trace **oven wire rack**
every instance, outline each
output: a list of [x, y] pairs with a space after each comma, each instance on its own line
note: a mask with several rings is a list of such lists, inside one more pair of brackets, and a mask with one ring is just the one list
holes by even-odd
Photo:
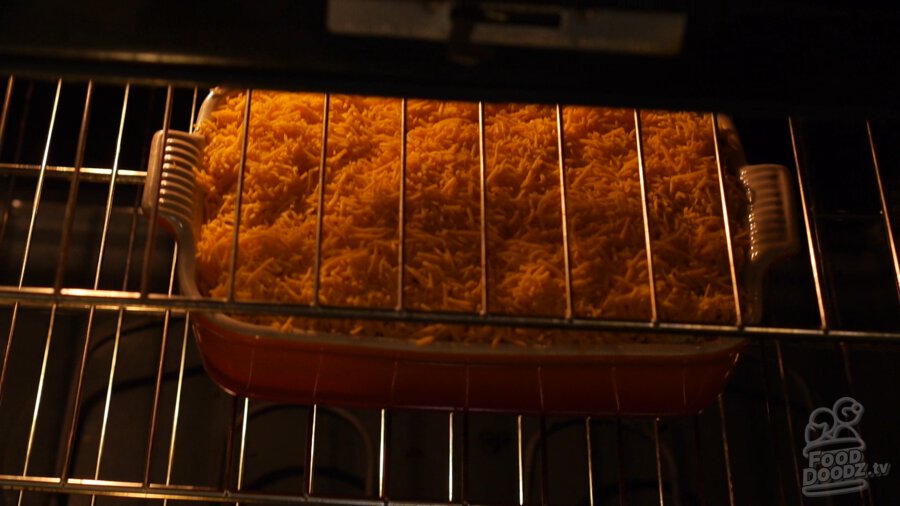
[[[305, 471], [304, 488], [291, 495], [246, 490], [243, 483], [250, 399], [234, 398], [227, 440], [225, 482], [220, 488], [172, 484], [173, 457], [177, 444], [180, 406], [192, 311], [259, 313], [329, 318], [353, 318], [593, 330], [622, 330], [650, 333], [685, 333], [749, 338], [759, 342], [763, 368], [776, 368], [762, 373], [779, 378], [776, 386], [764, 380], [767, 423], [775, 430], [776, 389], [784, 401], [789, 448], [797, 449], [782, 342], [836, 342], [848, 384], [853, 385], [846, 349], [854, 343], [900, 343], [899, 331], [838, 328], [832, 325], [818, 240], [817, 223], [809, 202], [807, 177], [798, 150], [795, 118], [785, 120], [791, 137], [804, 229], [820, 324], [813, 328], [746, 325], [742, 317], [740, 294], [734, 289], [736, 320], [731, 325], [665, 322], [657, 317], [641, 130], [640, 110], [634, 112], [641, 185], [646, 253], [648, 260], [652, 319], [644, 322], [590, 319], [573, 316], [565, 190], [560, 193], [566, 268], [566, 313], [564, 317], [511, 316], [488, 313], [453, 313], [410, 311], [403, 306], [403, 247], [399, 247], [397, 309], [391, 310], [328, 307], [318, 304], [294, 305], [234, 300], [234, 275], [239, 227], [234, 228], [228, 297], [224, 299], [189, 299], [175, 294], [176, 245], [170, 256], [166, 291], [153, 291], [152, 280], [161, 274], [153, 269], [157, 243], [157, 208], [152, 209], [139, 274], [139, 290], [130, 289], [128, 276], [140, 211], [136, 196], [133, 208], [125, 275], [119, 290], [100, 289], [100, 277], [116, 189], [142, 185], [147, 171], [118, 165], [132, 84], [123, 85], [115, 159], [111, 167], [86, 167], [83, 163], [90, 122], [94, 82], [87, 83], [74, 163], [71, 167], [47, 163], [52, 144], [56, 137], [73, 133], [57, 131], [55, 124], [64, 83], [61, 78], [56, 83], [41, 164], [2, 163], [0, 174], [36, 181], [17, 284], [0, 286], [0, 303], [11, 306], [11, 316], [0, 378], [0, 400], [13, 385], [7, 373], [16, 325], [26, 308], [49, 309], [48, 326], [22, 470], [18, 475], [0, 475], [0, 487], [17, 491], [19, 504], [29, 491], [133, 498], [248, 503], [256, 502], [318, 504], [406, 504], [388, 497], [391, 409], [380, 409], [374, 497], [365, 500], [317, 496], [313, 472]], [[102, 427], [93, 478], [72, 477], [72, 458], [82, 395], [88, 339], [81, 359], [77, 383], [61, 470], [56, 476], [32, 475], [29, 468], [37, 424], [42, 411], [42, 395], [56, 319], [61, 311], [87, 312], [89, 337], [96, 313], [113, 313], [117, 320], [113, 358], [109, 369]], [[116, 372], [116, 354], [126, 313], [162, 318], [162, 340], [145, 455], [143, 481], [105, 481], [101, 473], [110, 403]], [[66, 262], [72, 241], [78, 240], [72, 228], [80, 182], [109, 184], [92, 288], [74, 288], [65, 285]], [[31, 248], [44, 185], [51, 178], [70, 181], [53, 286], [30, 286], [26, 282]], [[447, 412], [448, 469], [446, 503], [468, 504], [466, 468], [454, 477], [454, 458], [466, 458], [469, 413]], [[874, 143], [872, 123], [865, 122], [895, 280], [900, 291], [900, 266], [887, 195]], [[174, 345], [181, 350], [172, 420], [159, 418], [165, 348]], [[729, 504], [736, 504], [728, 417], [722, 396], [711, 409], [717, 412]], [[161, 483], [150, 478], [155, 441], [162, 423], [171, 423], [165, 480]], [[517, 415], [516, 426], [518, 504], [524, 504], [528, 445], [523, 439], [523, 415]], [[309, 408], [305, 470], [315, 469], [318, 447], [316, 437], [322, 411], [333, 408], [313, 405]], [[660, 418], [652, 419], [656, 477], [660, 504], [664, 504], [667, 460], [660, 442]], [[592, 429], [595, 420], [588, 416], [582, 420], [590, 504], [595, 505]], [[805, 501], [799, 494], [800, 464], [794, 451], [789, 474], [797, 480], [793, 486], [779, 479], [778, 492], [782, 504]], [[325, 147], [323, 142], [318, 201], [315, 298], [318, 302], [318, 272], [321, 260], [322, 211]], [[17, 77], [8, 76], [0, 121], [0, 151], [10, 128], [7, 122]], [[252, 91], [247, 91], [237, 195], [242, 195]], [[164, 117], [160, 128], [167, 133], [174, 121], [173, 108], [176, 87], [166, 87]], [[559, 137], [560, 186], [566, 189], [561, 105], [555, 106]], [[716, 158], [726, 234], [729, 234], [728, 211], [722, 187], [722, 163], [716, 134]], [[541, 417], [537, 451], [546, 465], [548, 421]], [[624, 468], [623, 421], [616, 418], [618, 468]], [[482, 264], [485, 260], [484, 159], [482, 155]], [[188, 125], [193, 125], [201, 89], [194, 87]], [[484, 103], [478, 104], [482, 154], [484, 150]], [[735, 261], [728, 235], [730, 276], [736, 287]], [[0, 237], [1, 242], [12, 205], [6, 200]], [[405, 218], [401, 196], [399, 214], [401, 245]], [[482, 278], [482, 301], [487, 301], [488, 283]], [[872, 504], [871, 493], [859, 496], [862, 504]], [[549, 502], [545, 486], [541, 485], [541, 503]], [[546, 484], [545, 465], [538, 481]], [[240, 197], [235, 219], [240, 220]], [[405, 174], [405, 155], [400, 169]], [[716, 115], [709, 126], [715, 130]], [[774, 349], [774, 359], [765, 355]], [[619, 487], [626, 487], [620, 475]]]

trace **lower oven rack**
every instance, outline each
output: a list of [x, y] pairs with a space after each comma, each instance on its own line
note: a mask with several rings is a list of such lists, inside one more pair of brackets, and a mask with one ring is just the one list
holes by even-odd
[[[647, 495], [657, 495], [659, 504], [749, 504], [744, 456], [745, 440], [764, 432], [772, 496], [781, 504], [802, 503], [802, 415], [815, 408], [804, 397], [802, 374], [791, 368], [790, 357], [805, 353], [827, 358], [836, 371], [834, 391], [856, 396], [875, 386], [858, 383], [866, 372], [854, 367], [854, 354], [871, 348], [897, 357], [900, 332], [890, 326], [852, 327], [836, 324], [815, 211], [809, 199], [810, 183], [800, 150], [796, 118], [785, 121], [793, 152], [818, 325], [711, 325], [652, 321], [644, 322], [370, 310], [187, 298], [175, 295], [175, 252], [139, 214], [140, 186], [146, 174], [138, 165], [120, 167], [118, 155], [129, 113], [131, 85], [115, 87], [123, 98], [117, 117], [116, 157], [110, 167], [86, 165], [84, 157], [94, 84], [73, 83], [83, 100], [76, 131], [55, 130], [64, 89], [71, 84], [61, 81], [44, 85], [52, 102], [38, 160], [0, 159], [0, 173], [6, 182], [0, 242], [12, 241], [15, 213], [27, 218], [20, 264], [10, 266], [13, 283], [0, 286], [0, 300], [8, 309], [8, 334], [0, 379], [0, 410], [21, 409], [29, 416], [19, 443], [23, 457], [19, 473], [0, 472], [0, 487], [11, 492], [7, 500], [26, 503], [59, 494], [105, 498], [262, 503], [353, 504], [477, 504], [499, 502], [479, 482], [476, 454], [481, 446], [508, 448], [510, 459], [492, 462], [498, 474], [511, 475], [511, 486], [500, 502], [554, 504], [553, 452], [562, 434], [577, 434], [579, 485], [588, 504], [640, 504]], [[494, 420], [506, 430], [473, 432], [482, 415], [461, 411], [429, 413], [442, 421], [442, 492], [427, 499], [395, 497], [392, 491], [398, 420], [411, 415], [386, 409], [357, 413], [328, 406], [293, 407], [303, 419], [303, 448], [293, 467], [299, 486], [289, 491], [258, 489], [244, 479], [250, 469], [249, 445], [263, 433], [254, 431], [253, 413], [270, 407], [246, 398], [220, 398], [225, 429], [215, 483], [187, 483], [177, 480], [177, 466], [190, 466], [191, 460], [178, 451], [189, 423], [185, 398], [191, 358], [190, 323], [192, 310], [374, 319], [736, 336], [753, 340], [740, 375], [757, 394], [748, 417], [740, 389], [731, 388], [706, 412], [683, 420], [602, 418], [563, 419], [510, 415]], [[153, 372], [148, 382], [149, 415], [133, 479], [110, 479], [109, 457], [118, 451], [109, 435], [123, 415], [117, 408], [117, 376], [128, 373], [116, 361], [130, 331], [125, 320], [151, 321]], [[88, 206], [77, 187], [90, 182], [110, 189], [107, 200], [100, 202], [101, 240], [87, 286], [66, 285], [67, 255], [78, 249], [75, 213]], [[59, 411], [64, 429], [56, 447], [43, 449], [39, 440], [47, 434], [41, 420], [52, 408], [44, 398], [60, 378], [53, 375], [52, 350], [59, 348], [65, 324], [84, 320], [76, 361], [68, 365], [74, 374], [73, 393]], [[370, 449], [358, 494], [348, 498], [321, 484], [337, 473], [327, 461], [330, 441], [321, 439], [331, 425], [347, 424]], [[9, 76], [0, 121], [0, 156], [17, 150], [10, 144], [27, 142], [28, 102], [15, 111], [14, 90], [35, 87], [35, 83]], [[59, 182], [57, 210], [62, 212], [59, 254], [56, 259], [36, 256], [43, 237], [36, 227], [44, 190]], [[884, 230], [889, 245], [892, 282], [900, 286], [900, 271], [892, 227], [892, 198], [878, 162], [873, 124], [865, 121]], [[193, 121], [200, 90], [169, 87], [155, 92], [157, 113], [164, 94], [162, 129]], [[89, 359], [92, 333], [102, 321], [113, 330], [108, 364]], [[14, 377], [23, 338], [36, 342], [34, 385]], [[50, 163], [54, 140], [77, 135], [75, 159], [69, 163]], [[98, 423], [86, 416], [86, 386], [99, 374]], [[124, 259], [123, 274], [110, 284], [101, 283], [104, 262], [116, 253]], [[105, 238], [111, 222], [125, 223], [124, 249], [112, 254]], [[98, 430], [92, 462], [81, 462], [83, 431]], [[670, 475], [681, 468], [691, 469], [693, 495], [678, 492], [684, 481]], [[871, 488], [853, 498], [861, 504], [872, 504], [881, 482], [873, 479]], [[36, 473], [33, 464], [46, 452], [59, 454], [53, 464]], [[726, 474], [724, 484], [705, 477], [720, 461]], [[48, 284], [26, 283], [38, 263]], [[635, 461], [650, 462], [637, 472], [647, 479], [637, 483], [630, 474]], [[176, 99], [189, 105], [190, 119], [175, 115]], [[687, 460], [676, 460], [676, 447], [692, 446]], [[32, 325], [45, 331], [24, 337], [17, 330]], [[29, 405], [13, 405], [11, 399], [30, 397]], [[884, 497], [897, 492], [884, 486]]]

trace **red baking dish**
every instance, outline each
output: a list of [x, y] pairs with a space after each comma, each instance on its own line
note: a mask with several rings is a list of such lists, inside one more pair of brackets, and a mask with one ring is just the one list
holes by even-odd
[[[709, 405], [722, 390], [744, 344], [742, 339], [722, 338], [683, 344], [635, 343], [580, 346], [559, 345], [540, 349], [502, 344], [498, 346], [437, 342], [421, 346], [403, 339], [384, 337], [360, 337], [324, 332], [282, 332], [269, 327], [243, 322], [224, 314], [194, 312], [191, 319], [206, 370], [217, 383], [233, 394], [279, 401], [372, 407], [439, 408], [586, 415], [670, 415], [696, 413]], [[174, 130], [158, 132], [154, 139], [143, 201], [148, 216], [156, 204], [160, 224], [178, 240], [178, 280], [184, 296], [203, 298], [197, 286], [195, 239], [201, 210], [194, 192], [194, 168], [202, 161], [203, 137]], [[747, 320], [758, 320], [761, 279], [770, 262], [797, 246], [786, 168], [775, 165], [743, 165], [740, 177], [749, 193], [750, 248], [744, 284]], [[198, 121], [209, 115], [227, 91], [216, 88], [204, 102]], [[720, 117], [720, 134], [736, 140], [731, 123]]]

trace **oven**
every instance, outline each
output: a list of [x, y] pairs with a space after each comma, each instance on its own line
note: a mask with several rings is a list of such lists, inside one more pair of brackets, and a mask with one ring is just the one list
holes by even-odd
[[[540, 504], [617, 505], [894, 504], [900, 497], [900, 481], [890, 465], [898, 460], [897, 366], [900, 353], [900, 268], [895, 235], [900, 214], [900, 125], [893, 62], [900, 51], [894, 11], [845, 3], [664, 5], [660, 2], [431, 2], [336, 0], [309, 2], [266, 1], [205, 6], [194, 2], [72, 5], [62, 2], [9, 2], [0, 8], [0, 69], [4, 93], [0, 115], [0, 445], [0, 487], [6, 504], [262, 503], [273, 504]], [[343, 319], [342, 309], [181, 296], [177, 274], [178, 246], [141, 204], [154, 132], [192, 129], [209, 88], [220, 85], [242, 90], [276, 89], [497, 103], [503, 101], [633, 108], [714, 111], [732, 117], [749, 157], [787, 166], [800, 248], [773, 268], [764, 282], [763, 319], [758, 323], [690, 324], [653, 319], [641, 322], [462, 314], [472, 324], [635, 331], [649, 339], [669, 332], [745, 338], [746, 344], [722, 394], [695, 415], [633, 416], [443, 409], [277, 402], [232, 395], [219, 388], [205, 371], [192, 328], [198, 314], [213, 310]], [[851, 451], [813, 454], [852, 466], [845, 478], [855, 489], [811, 488], [820, 469], [809, 462], [820, 416], [846, 416], [862, 414], [853, 424]], [[430, 321], [460, 317], [360, 309], [353, 318]]]

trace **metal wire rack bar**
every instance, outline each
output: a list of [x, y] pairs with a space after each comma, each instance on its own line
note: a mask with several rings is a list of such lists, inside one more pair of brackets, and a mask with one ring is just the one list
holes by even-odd
[[804, 225], [806, 233], [807, 243], [821, 324], [822, 330], [830, 328], [826, 306], [824, 290], [822, 284], [823, 275], [821, 271], [820, 261], [816, 246], [815, 232], [813, 222], [811, 202], [807, 196], [808, 192], [801, 161], [796, 129], [795, 120], [791, 117], [787, 119], [794, 157], [798, 190], [800, 197]]
[[570, 241], [567, 194], [567, 179], [565, 157], [564, 123], [563, 114], [563, 106], [557, 105], [556, 110], [559, 168], [560, 193], [561, 197], [562, 235], [566, 296], [566, 307], [565, 316], [570, 319], [573, 315], [573, 296]]
[[[171, 317], [171, 311], [166, 311], [163, 318], [163, 327], [157, 365], [156, 377], [154, 391], [150, 420], [150, 425], [147, 438], [147, 447], [145, 452], [144, 477], [144, 484], [149, 483], [150, 479], [152, 459], [153, 455], [153, 444], [157, 428], [160, 399], [160, 395], [162, 386], [166, 351], [170, 331]], [[176, 243], [173, 248], [169, 281], [168, 294], [172, 293], [174, 285], [178, 252], [178, 247]]]
[[62, 288], [64, 281], [65, 269], [71, 237], [72, 230], [81, 174], [88, 131], [93, 91], [93, 82], [89, 81], [87, 86], [81, 124], [79, 131], [75, 159], [74, 171], [71, 180], [63, 221], [62, 236], [60, 240], [60, 249], [54, 285], [56, 293]]
[[388, 501], [389, 480], [389, 465], [388, 467], [390, 448], [390, 422], [391, 416], [388, 410], [381, 408], [380, 413], [379, 446], [378, 471], [378, 498], [382, 499], [387, 505]]
[[[40, 172], [42, 166], [35, 164], [0, 162], [0, 170], [5, 174], [33, 177]], [[81, 181], [96, 183], [108, 182], [112, 176], [112, 169], [103, 167], [81, 167], [79, 170]], [[118, 183], [123, 184], [143, 185], [146, 179], [146, 171], [130, 169], [118, 169]], [[67, 166], [47, 165], [45, 172], [47, 178], [71, 178], [77, 169], [73, 166]]]
[[222, 489], [226, 491], [235, 491], [232, 482], [234, 474], [233, 470], [234, 462], [234, 454], [235, 436], [237, 432], [237, 421], [239, 406], [241, 399], [238, 395], [231, 398], [231, 410], [228, 427], [225, 451], [224, 466], [224, 473], [222, 485]]
[[319, 305], [321, 284], [321, 269], [324, 215], [324, 204], [326, 180], [327, 148], [329, 119], [330, 95], [326, 93], [324, 97], [323, 106], [323, 118], [322, 135], [321, 158], [318, 176], [317, 199], [317, 219], [316, 226], [314, 272], [314, 292], [312, 304], [315, 308]]
[[644, 154], [644, 145], [643, 141], [641, 111], [635, 108], [634, 113], [635, 135], [640, 185], [644, 240], [646, 252], [647, 272], [650, 294], [651, 324], [656, 324], [659, 320], [657, 294], [653, 265], [652, 238], [650, 228], [650, 221], [648, 195], [649, 195]]
[[[143, 258], [143, 264], [140, 281], [140, 293], [144, 296], [148, 294], [149, 290], [150, 271], [152, 264], [152, 259], [158, 225], [158, 198], [152, 207], [151, 213], [149, 217], [149, 224]], [[162, 128], [163, 133], [162, 138], [162, 144], [164, 152], [167, 144], [171, 120], [174, 90], [174, 86], [170, 85], [167, 88], [165, 111]], [[160, 155], [156, 175], [157, 180], [155, 183], [157, 188], [161, 187], [162, 169], [165, 157]]]
[[[8, 117], [12, 94], [15, 81], [14, 77], [10, 76], [7, 81], [2, 110], [0, 110], [0, 153], [4, 145], [6, 129], [8, 121]], [[11, 203], [15, 182], [15, 175], [9, 178], [5, 197], [2, 215], [0, 218], [0, 244], [5, 234], [7, 225], [9, 219], [12, 202]], [[39, 172], [40, 168], [35, 168]]]
[[730, 506], [735, 506], [734, 483], [728, 434], [724, 402], [721, 394], [718, 398], [718, 409], [722, 443], [727, 482], [727, 487], [729, 502]]
[[317, 419], [318, 406], [313, 404], [309, 412], [307, 441], [306, 444], [307, 451], [305, 460], [306, 466], [306, 475], [305, 492], [306, 496], [312, 496], [313, 492], [314, 476], [315, 439]]
[[591, 417], [587, 416], [584, 420], [585, 437], [585, 441], [587, 457], [587, 469], [588, 491], [588, 498], [589, 506], [594, 506], [595, 501], [594, 498], [594, 483], [593, 460], [593, 450], [591, 440]]
[[900, 255], [898, 255], [897, 246], [894, 236], [893, 225], [881, 169], [876, 151], [875, 144], [871, 122], [867, 120], [866, 125], [867, 135], [873, 163], [873, 167], [875, 175], [884, 224], [897, 284], [898, 292], [900, 292]]
[[653, 421], [654, 442], [656, 463], [656, 472], [658, 488], [658, 497], [660, 506], [664, 506], [664, 485], [662, 469], [662, 463], [660, 449], [660, 439], [659, 428], [660, 420], [657, 416]]
[[448, 496], [448, 502], [453, 502], [453, 486], [454, 482], [453, 479], [454, 473], [453, 475], [454, 437], [454, 429], [453, 425], [454, 421], [454, 412], [451, 411], [448, 416]]
[[[98, 449], [94, 472], [94, 480], [99, 479], [101, 470], [102, 461], [105, 445], [109, 417], [110, 405], [112, 397], [119, 348], [122, 331], [122, 325], [124, 316], [124, 312], [120, 311], [117, 319], [115, 335], [107, 383], [107, 388], [105, 396], [100, 434], [99, 438]], [[96, 499], [92, 496], [92, 505]]]
[[524, 504], [524, 482], [523, 459], [522, 425], [522, 414], [516, 416], [516, 425], [517, 469], [517, 482], [518, 486], [517, 491], [518, 504], [521, 506]]
[[53, 295], [52, 288], [0, 286], [0, 303], [28, 305], [47, 307], [56, 304], [62, 307], [82, 308], [92, 306], [114, 308], [123, 307], [127, 310], [162, 312], [167, 309], [175, 310], [239, 314], [266, 314], [300, 316], [317, 318], [352, 319], [524, 327], [571, 330], [618, 331], [657, 334], [690, 334], [704, 336], [735, 337], [794, 340], [818, 340], [829, 338], [861, 342], [892, 341], [900, 340], [900, 332], [788, 327], [747, 326], [739, 327], [733, 325], [669, 322], [650, 323], [641, 321], [525, 316], [493, 314], [487, 315], [424, 311], [398, 311], [362, 308], [311, 306], [246, 301], [230, 302], [213, 299], [192, 299], [181, 296], [169, 296], [153, 293], [142, 299], [138, 292], [109, 290], [63, 289], [59, 295]]
[[247, 433], [248, 414], [249, 404], [249, 399], [245, 397], [243, 400], [243, 410], [241, 418], [240, 443], [236, 484], [235, 491], [240, 492], [243, 487], [243, 481], [245, 460], [245, 456]]
[[725, 184], [725, 177], [719, 140], [718, 114], [712, 113], [711, 120], [712, 136], [714, 147], [718, 183], [723, 222], [723, 227], [726, 243], [734, 302], [735, 318], [735, 323], [737, 327], [743, 326], [743, 318], [738, 278], [733, 249], [731, 227]]
[[184, 378], [185, 362], [188, 341], [190, 333], [190, 315], [188, 314], [185, 320], [185, 323], [180, 356], [178, 377], [176, 387], [176, 394], [171, 426], [171, 433], [168, 450], [168, 456], [166, 470], [165, 486], [170, 486], [171, 482], [178, 429], [178, 425], [182, 396], [182, 391]]
[[[105, 396], [98, 448], [94, 472], [94, 478], [99, 480], [106, 438], [110, 406], [113, 390], [119, 349], [125, 312], [120, 309], [117, 316], [116, 328]], [[127, 286], [128, 282], [137, 229], [137, 208], [139, 204], [139, 193], [136, 193], [134, 204], [135, 212], [132, 213], [125, 266], [122, 283], [123, 287]], [[92, 505], [96, 499], [92, 496]]]
[[25, 247], [19, 275], [18, 286], [23, 286], [32, 242], [36, 219], [40, 204], [45, 178], [46, 170], [54, 128], [57, 116], [60, 96], [62, 89], [62, 79], [58, 80], [49, 123], [40, 171], [34, 195], [28, 230], [25, 242]]
[[8, 115], [15, 81], [14, 76], [8, 76], [4, 97], [2, 111], [0, 111], [0, 149], [2, 149], [6, 131]]
[[[241, 134], [241, 150], [235, 199], [235, 210], [231, 254], [229, 267], [228, 288], [228, 294], [227, 299], [234, 302], [235, 274], [237, 267], [239, 251], [239, 238], [241, 219], [241, 212], [243, 197], [243, 192], [246, 169], [251, 116], [252, 98], [252, 89], [247, 89], [245, 95], [245, 102]], [[158, 204], [155, 202], [154, 207]]]
[[399, 192], [398, 217], [398, 252], [397, 291], [396, 310], [403, 310], [405, 301], [404, 296], [405, 274], [406, 268], [405, 264], [406, 230], [406, 201], [407, 159], [407, 133], [408, 129], [407, 120], [407, 112], [408, 106], [406, 97], [401, 100], [401, 134]]
[[[232, 491], [201, 487], [172, 485], [168, 486], [153, 484], [146, 486], [136, 482], [84, 479], [72, 479], [63, 485], [58, 478], [40, 477], [26, 477], [11, 475], [0, 475], [0, 488], [11, 488], [32, 491], [143, 499], [158, 499], [166, 501], [202, 501], [226, 503], [236, 503], [303, 504], [313, 506], [371, 506], [384, 503], [368, 499], [320, 497], [298, 494]], [[397, 506], [447, 506], [444, 502], [392, 500], [388, 503]], [[466, 502], [470, 506], [497, 506], [473, 502]]]
[[479, 101], [478, 108], [479, 134], [479, 167], [480, 179], [479, 183], [480, 205], [481, 252], [481, 300], [480, 315], [487, 315], [489, 310], [489, 294], [488, 251], [488, 245], [487, 206], [488, 204], [486, 152], [485, 141], [486, 133], [485, 120], [485, 104]]
[[[19, 131], [25, 131], [26, 127], [28, 124], [29, 117], [32, 106], [32, 100], [34, 92], [35, 84], [33, 81], [29, 81], [25, 89], [25, 94], [23, 106], [23, 114], [19, 117], [18, 128]], [[25, 145], [25, 135], [19, 135], [14, 150], [13, 161], [16, 163], [20, 162], [22, 158], [23, 149]]]
[[[55, 306], [51, 311], [48, 320], [48, 328], [41, 365], [34, 407], [27, 442], [22, 474], [24, 476], [28, 475], [28, 471], [32, 453], [34, 440], [41, 403], [44, 384], [46, 376], [48, 358], [53, 334], [56, 312]], [[18, 500], [21, 504], [21, 493]]]

